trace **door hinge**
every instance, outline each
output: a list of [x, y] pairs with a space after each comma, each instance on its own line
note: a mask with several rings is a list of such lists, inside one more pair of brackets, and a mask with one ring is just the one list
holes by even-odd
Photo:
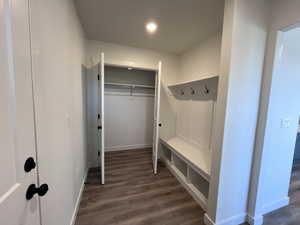
[[100, 76], [99, 73], [97, 77], [98, 81], [100, 80]]
[[98, 126], [98, 130], [101, 130], [102, 128], [102, 126]]
[[98, 158], [100, 155], [100, 151], [98, 151]]
[[99, 120], [100, 118], [100, 114], [99, 113], [97, 117], [98, 117]]

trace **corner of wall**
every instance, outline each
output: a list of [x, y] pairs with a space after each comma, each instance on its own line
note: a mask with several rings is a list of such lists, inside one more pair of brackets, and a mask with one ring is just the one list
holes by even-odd
[[225, 220], [219, 221], [217, 223], [213, 222], [213, 220], [207, 215], [209, 214], [205, 214], [204, 217], [204, 223], [207, 225], [236, 225], [241, 224], [245, 222], [247, 217], [246, 214], [242, 214], [231, 217]]
[[82, 180], [80, 190], [78, 195], [77, 198], [74, 209], [71, 220], [70, 225], [75, 225], [76, 220], [80, 205], [80, 204], [82, 197], [85, 185], [85, 183], [87, 178], [88, 172], [88, 168], [85, 172], [84, 176]]

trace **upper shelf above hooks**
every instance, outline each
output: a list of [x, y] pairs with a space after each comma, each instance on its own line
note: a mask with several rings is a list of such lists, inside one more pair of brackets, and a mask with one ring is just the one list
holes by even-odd
[[216, 100], [217, 96], [217, 92], [218, 86], [219, 76], [207, 76], [209, 77], [204, 77], [200, 79], [182, 83], [167, 86], [169, 87], [175, 97], [182, 100], [186, 100], [190, 99], [195, 100]]

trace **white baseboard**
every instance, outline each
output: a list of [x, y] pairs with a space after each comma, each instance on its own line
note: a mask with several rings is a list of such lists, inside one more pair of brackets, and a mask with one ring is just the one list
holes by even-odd
[[224, 220], [220, 221], [216, 223], [206, 214], [208, 213], [205, 213], [204, 218], [204, 223], [207, 225], [238, 225], [243, 223], [246, 222], [247, 217], [246, 214], [246, 213], [234, 216], [231, 217]]
[[204, 219], [205, 224], [208, 225], [236, 225], [241, 224], [247, 221], [250, 225], [262, 225], [263, 223], [263, 215], [288, 205], [289, 203], [289, 197], [287, 197], [280, 200], [275, 201], [268, 204], [263, 207], [262, 214], [254, 217], [249, 215], [243, 214], [239, 215], [220, 221], [216, 223], [211, 220], [207, 214], [205, 214]]
[[260, 214], [264, 215], [273, 211], [279, 209], [288, 205], [290, 200], [289, 197], [285, 197], [285, 198], [278, 200], [272, 202], [264, 205], [262, 211], [262, 213]]
[[204, 218], [204, 223], [207, 225], [215, 225], [215, 224], [210, 218], [207, 214], [208, 213], [205, 213]]
[[263, 223], [263, 216], [261, 215], [254, 217], [250, 215], [247, 215], [247, 222], [251, 225], [262, 225]]
[[75, 225], [76, 219], [78, 213], [81, 200], [83, 192], [85, 185], [86, 180], [88, 172], [88, 168], [87, 170], [83, 178], [83, 179], [80, 189], [76, 202], [76, 203], [73, 214], [71, 220], [70, 225]]
[[253, 215], [248, 215], [247, 218], [247, 222], [251, 225], [262, 225], [263, 223], [263, 215], [264, 215], [271, 212], [286, 206], [289, 204], [289, 197], [285, 197], [285, 198], [278, 200], [272, 202], [264, 205], [262, 208], [261, 212], [259, 215], [251, 216]]
[[137, 144], [139, 145], [134, 145], [120, 146], [106, 147], [105, 150], [107, 152], [116, 151], [131, 150], [143, 148], [151, 148], [152, 146], [152, 144]]

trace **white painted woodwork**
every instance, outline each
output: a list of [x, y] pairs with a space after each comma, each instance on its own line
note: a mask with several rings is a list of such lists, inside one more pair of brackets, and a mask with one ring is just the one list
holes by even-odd
[[104, 68], [105, 62], [104, 53], [101, 53], [100, 70], [99, 90], [100, 98], [100, 111], [99, 109], [100, 117], [100, 122], [101, 130], [99, 130], [100, 134], [100, 157], [101, 177], [101, 184], [105, 184], [105, 113], [104, 105], [105, 107], [104, 88], [105, 72], [105, 66]]
[[[288, 204], [289, 199], [288, 197], [293, 153], [295, 144], [297, 120], [299, 116], [299, 90], [297, 78], [299, 78], [299, 34], [294, 37], [294, 42], [288, 41], [295, 28], [299, 29], [300, 13], [300, 1], [290, 0], [281, 1], [279, 0], [274, 0], [269, 7], [271, 13], [264, 67], [264, 77], [262, 87], [260, 110], [257, 133], [257, 137], [253, 162], [251, 189], [249, 200], [249, 217], [252, 218], [251, 224], [262, 224], [263, 220], [263, 215]], [[280, 124], [283, 118], [289, 118], [292, 125], [288, 128], [282, 128]], [[288, 93], [282, 94], [283, 88]], [[274, 146], [276, 146], [276, 154], [274, 154]]]
[[176, 114], [177, 112], [176, 127], [176, 136], [181, 137], [192, 144], [198, 146], [199, 149], [206, 149], [211, 151], [211, 145], [213, 129], [214, 125], [215, 105], [217, 98], [219, 76], [210, 76], [208, 77], [203, 77], [197, 80], [190, 81], [169, 86], [169, 88], [177, 100], [177, 107]]
[[91, 126], [92, 131], [95, 136], [95, 140], [96, 144], [95, 146], [97, 154], [97, 164], [95, 167], [99, 168], [100, 172], [100, 176], [99, 178], [101, 183], [102, 178], [101, 171], [102, 173], [101, 158], [101, 150], [102, 152], [101, 146], [101, 142], [102, 130], [98, 129], [100, 128], [102, 124], [101, 113], [101, 100], [102, 102], [101, 93], [101, 85], [102, 81], [101, 76], [101, 52], [100, 54], [100, 60], [98, 64], [97, 63], [96, 68], [92, 68], [92, 69], [95, 74], [91, 74], [96, 77], [95, 78], [94, 82], [96, 83], [95, 99], [94, 106], [95, 111], [94, 118], [98, 118], [93, 120], [92, 120], [96, 126]]
[[[210, 175], [211, 170], [212, 138], [214, 126], [215, 110], [215, 103], [217, 99], [219, 76], [220, 48], [220, 35], [218, 35], [200, 43], [196, 48], [187, 52], [180, 57], [180, 69], [181, 75], [177, 80], [168, 86], [173, 98], [176, 99], [176, 106], [175, 110], [176, 114], [175, 127], [169, 129], [174, 129], [174, 133], [166, 138], [162, 136], [160, 139], [162, 146], [162, 152], [167, 148], [170, 152], [167, 157], [163, 153], [163, 158], [169, 158], [167, 164], [171, 171], [195, 199], [204, 210], [207, 209]], [[180, 171], [185, 169], [184, 162], [187, 166], [187, 174], [186, 176]], [[209, 93], [205, 93], [208, 88]], [[183, 162], [179, 163], [180, 159]]]
[[153, 161], [153, 166], [154, 174], [157, 174], [158, 153], [159, 138], [159, 134], [160, 114], [160, 106], [161, 86], [161, 74], [162, 64], [163, 63], [159, 62], [156, 76], [155, 85], [155, 93], [154, 112], [154, 122], [153, 141], [153, 147], [152, 151], [153, 153], [152, 157]]
[[217, 86], [217, 83], [215, 82], [218, 82], [218, 76], [216, 75], [212, 75], [210, 76], [204, 76], [196, 80], [187, 81], [185, 82], [181, 82], [177, 84], [175, 84], [169, 85], [169, 88], [173, 88], [174, 86], [174, 88], [184, 86], [191, 86], [198, 85], [202, 83], [208, 83], [212, 82], [212, 87], [213, 85]]
[[[177, 108], [176, 133], [173, 137], [165, 138], [159, 138], [162, 144], [171, 151], [172, 160], [174, 165], [170, 167], [173, 173], [178, 175], [175, 176], [181, 180], [182, 175], [187, 178], [184, 181], [184, 185], [192, 195], [201, 196], [197, 198], [203, 208], [206, 209], [211, 167], [211, 143], [213, 132], [215, 111], [214, 107], [217, 96], [219, 76], [214, 75], [208, 76], [199, 76], [198, 79], [170, 85], [168, 86], [174, 96], [177, 100]], [[180, 168], [185, 168], [184, 164], [180, 163], [181, 159], [187, 166], [186, 176]], [[198, 173], [198, 177], [194, 175]], [[180, 171], [181, 175], [177, 174]], [[202, 118], [198, 120], [195, 118]], [[177, 159], [178, 156], [180, 160]]]
[[208, 149], [202, 149], [198, 146], [194, 144], [188, 142], [182, 138], [180, 137], [174, 137], [167, 140], [165, 140], [161, 139], [162, 143], [172, 151], [179, 157], [183, 159], [187, 164], [192, 167], [208, 181], [209, 181], [210, 177], [211, 157], [211, 151]]
[[226, 0], [222, 43], [220, 74], [216, 112], [214, 127], [214, 133], [212, 141], [212, 162], [208, 203], [208, 209], [205, 215], [205, 223], [218, 225], [241, 224], [246, 221], [248, 206], [248, 197], [255, 140], [258, 108], [259, 108], [261, 84], [266, 39], [268, 30], [267, 26], [268, 22], [268, 10], [270, 6], [268, 0]]
[[177, 169], [175, 165], [174, 165], [170, 162], [164, 159], [163, 159], [168, 168], [177, 179], [182, 185], [189, 193], [194, 199], [202, 208], [205, 212], [207, 208], [207, 198], [191, 183], [189, 181], [186, 176], [185, 176]]
[[[178, 158], [176, 161], [175, 157], [176, 157], [175, 153], [170, 151], [170, 155], [165, 152], [161, 155], [161, 158], [167, 166], [168, 168], [176, 178], [191, 195], [200, 206], [206, 211], [207, 207], [207, 198], [204, 193], [201, 192], [191, 181], [189, 175], [193, 169], [194, 168], [191, 168], [189, 164], [184, 165], [184, 162], [179, 163], [182, 167], [186, 169], [186, 173], [182, 173], [182, 169], [178, 168]], [[209, 185], [208, 182], [207, 185]]]
[[14, 0], [0, 0], [0, 69], [0, 106], [1, 110], [0, 123], [0, 147], [1, 151], [0, 164], [0, 175], [1, 179], [0, 186], [0, 225], [40, 225], [39, 210], [39, 198], [35, 195], [32, 200], [27, 201], [25, 197], [27, 189], [30, 184], [37, 184], [37, 168], [33, 169], [30, 173], [25, 173], [24, 168], [24, 163], [28, 157], [33, 157], [37, 163], [36, 152], [34, 126], [32, 86], [31, 69], [29, 23], [28, 1]]

